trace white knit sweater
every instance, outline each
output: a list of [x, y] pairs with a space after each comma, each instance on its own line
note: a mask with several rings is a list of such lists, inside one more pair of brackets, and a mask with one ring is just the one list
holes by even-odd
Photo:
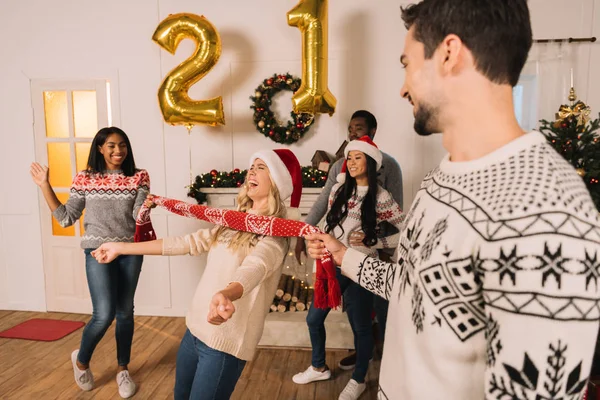
[[390, 300], [380, 379], [379, 399], [420, 400], [454, 400], [509, 399], [513, 400], [580, 399], [590, 371], [600, 319], [600, 222], [598, 213], [581, 179], [567, 162], [549, 146], [541, 134], [533, 131], [484, 157], [470, 162], [450, 162], [448, 157], [425, 178], [408, 214], [401, 235], [397, 264], [388, 264], [349, 248], [342, 263], [342, 272], [364, 287]]
[[[208, 252], [206, 267], [198, 285], [190, 308], [186, 317], [186, 323], [191, 333], [210, 347], [232, 355], [243, 360], [252, 360], [263, 331], [264, 322], [281, 274], [284, 257], [288, 250], [289, 240], [285, 238], [271, 237], [262, 237], [248, 253], [242, 249], [234, 252], [227, 247], [227, 243], [220, 240], [212, 247], [212, 230], [202, 229], [194, 233], [178, 237], [170, 237], [163, 239], [163, 255], [182, 255], [186, 254], [197, 255]], [[244, 287], [243, 296], [234, 303], [236, 309], [232, 318], [221, 325], [212, 325], [207, 322], [210, 301], [216, 292], [223, 289], [232, 282], [238, 282]]]

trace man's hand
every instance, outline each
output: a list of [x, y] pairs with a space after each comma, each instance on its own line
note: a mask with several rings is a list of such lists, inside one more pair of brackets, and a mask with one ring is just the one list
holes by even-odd
[[333, 257], [333, 259], [336, 265], [341, 265], [343, 258], [347, 249], [342, 243], [329, 234], [322, 234], [314, 233], [306, 236], [308, 253], [311, 258], [316, 259], [321, 259], [325, 253], [325, 250], [329, 250]]
[[233, 315], [235, 311], [235, 307], [232, 301], [227, 297], [220, 291], [215, 294], [212, 299], [209, 306], [209, 311], [207, 321], [211, 324], [215, 325], [219, 325], [225, 322], [230, 319]]

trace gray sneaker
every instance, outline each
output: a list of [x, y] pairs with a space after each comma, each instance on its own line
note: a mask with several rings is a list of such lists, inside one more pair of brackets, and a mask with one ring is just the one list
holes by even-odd
[[136, 391], [136, 385], [132, 380], [127, 369], [118, 373], [116, 378], [118, 386], [120, 396], [125, 399], [132, 397]]
[[92, 390], [94, 385], [94, 381], [92, 373], [89, 368], [85, 370], [80, 370], [77, 366], [77, 358], [79, 350], [72, 351], [71, 358], [74, 372], [74, 376], [76, 384], [84, 391], [88, 391]]

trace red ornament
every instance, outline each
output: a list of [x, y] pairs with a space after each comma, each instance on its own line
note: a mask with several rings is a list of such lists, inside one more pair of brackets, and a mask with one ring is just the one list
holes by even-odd
[[243, 184], [241, 183], [243, 182], [239, 181], [236, 183], [237, 187], [239, 187]]
[[326, 176], [322, 176], [321, 179], [321, 180], [325, 180], [328, 178]]
[[274, 130], [270, 130], [269, 132], [269, 136], [273, 136], [274, 134]]
[[233, 170], [233, 173], [237, 174], [241, 171], [237, 168]]
[[273, 84], [273, 81], [270, 77], [269, 79], [267, 79], [266, 83], [269, 87], [270, 86]]
[[301, 123], [297, 123], [296, 126], [297, 129], [303, 129], [304, 127], [305, 126]]
[[213, 177], [217, 175], [218, 173], [218, 171], [214, 169], [210, 171], [211, 176], [213, 176]]
[[568, 126], [566, 125], [568, 124], [565, 123], [561, 124], [562, 129], [563, 128], [566, 128]]

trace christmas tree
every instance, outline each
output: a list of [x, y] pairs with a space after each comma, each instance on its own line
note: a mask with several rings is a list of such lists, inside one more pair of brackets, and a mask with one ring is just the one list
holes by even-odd
[[572, 105], [561, 105], [554, 121], [550, 122], [545, 120], [540, 121], [540, 132], [546, 137], [549, 142], [567, 161], [573, 165], [586, 184], [596, 206], [600, 211], [600, 143], [598, 133], [600, 126], [600, 119], [589, 121], [590, 109], [585, 103], [578, 101], [574, 89], [572, 87], [568, 98]]

